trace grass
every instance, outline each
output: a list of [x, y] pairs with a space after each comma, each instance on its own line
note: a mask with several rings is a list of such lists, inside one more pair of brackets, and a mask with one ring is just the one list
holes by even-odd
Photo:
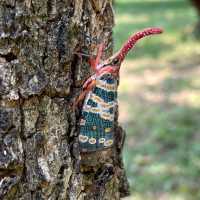
[[162, 27], [165, 31], [162, 35], [144, 39], [136, 46], [135, 50], [130, 53], [121, 70], [121, 80], [119, 90], [119, 96], [120, 114], [119, 119], [127, 134], [124, 150], [124, 157], [125, 165], [132, 192], [132, 196], [126, 199], [133, 200], [200, 200], [200, 194], [200, 117], [200, 63], [199, 59], [200, 53], [200, 41], [196, 41], [192, 35], [192, 31], [197, 19], [195, 12], [187, 0], [164, 0], [160, 1], [156, 0], [116, 0], [115, 4], [116, 20], [116, 25], [114, 30], [115, 46], [116, 50], [120, 48], [121, 44], [134, 32], [150, 26], [155, 26]]

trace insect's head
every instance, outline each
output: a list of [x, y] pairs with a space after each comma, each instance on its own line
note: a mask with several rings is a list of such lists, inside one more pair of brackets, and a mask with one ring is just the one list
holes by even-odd
[[119, 58], [117, 56], [113, 56], [109, 59], [108, 60], [108, 64], [106, 64], [114, 67], [116, 66], [120, 67], [121, 66], [121, 62]]
[[116, 79], [119, 75], [119, 72], [121, 64], [120, 60], [119, 59], [115, 57], [112, 57], [110, 58], [104, 62], [101, 66], [97, 71], [97, 75], [101, 75], [99, 76], [106, 74], [110, 74], [114, 76]]
[[122, 47], [118, 52], [98, 66], [97, 69], [97, 74], [108, 73], [110, 73], [115, 76], [119, 76], [119, 70], [121, 65], [128, 53], [135, 45], [137, 41], [147, 36], [155, 34], [159, 34], [163, 32], [162, 29], [158, 28], [147, 28], [147, 29], [132, 35], [128, 40]]

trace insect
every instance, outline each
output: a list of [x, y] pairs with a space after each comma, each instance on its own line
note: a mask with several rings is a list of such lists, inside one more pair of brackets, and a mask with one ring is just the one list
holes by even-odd
[[81, 117], [79, 123], [79, 144], [81, 152], [89, 152], [101, 150], [112, 147], [114, 143], [114, 121], [115, 113], [117, 106], [117, 92], [120, 66], [128, 53], [134, 46], [137, 41], [142, 38], [149, 35], [162, 33], [162, 29], [158, 28], [147, 28], [147, 29], [132, 35], [129, 39], [116, 54], [104, 61], [100, 61], [104, 49], [104, 45], [102, 43], [99, 47], [97, 55], [95, 59], [90, 59], [91, 66], [94, 72], [92, 76], [87, 79], [83, 86], [83, 90], [77, 99], [75, 105], [76, 105], [83, 100], [83, 104], [81, 112]]

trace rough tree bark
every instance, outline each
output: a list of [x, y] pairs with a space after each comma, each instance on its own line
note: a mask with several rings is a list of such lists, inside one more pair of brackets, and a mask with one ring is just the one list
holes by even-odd
[[0, 0], [0, 199], [7, 200], [33, 200], [37, 199], [62, 200], [101, 199], [116, 200], [128, 194], [128, 186], [121, 158], [121, 151], [123, 144], [124, 132], [117, 124], [117, 113], [116, 117], [116, 139], [115, 148], [102, 152], [80, 155], [77, 140], [77, 125], [79, 113], [72, 109], [72, 103], [79, 93], [83, 82], [91, 73], [87, 58], [78, 56], [76, 52], [82, 52], [90, 54], [96, 54], [96, 45], [100, 42], [104, 42], [107, 47], [103, 57], [111, 56], [112, 50], [112, 39], [113, 13], [111, 0]]

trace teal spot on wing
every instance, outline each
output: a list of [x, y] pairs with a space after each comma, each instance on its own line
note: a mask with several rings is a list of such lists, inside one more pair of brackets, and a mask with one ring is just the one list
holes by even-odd
[[93, 107], [97, 107], [99, 105], [91, 99], [89, 99], [87, 103], [87, 105], [89, 105]]
[[103, 89], [96, 87], [93, 91], [94, 95], [95, 94], [104, 100], [106, 103], [116, 100], [117, 96], [117, 92], [115, 91], [107, 91]]

